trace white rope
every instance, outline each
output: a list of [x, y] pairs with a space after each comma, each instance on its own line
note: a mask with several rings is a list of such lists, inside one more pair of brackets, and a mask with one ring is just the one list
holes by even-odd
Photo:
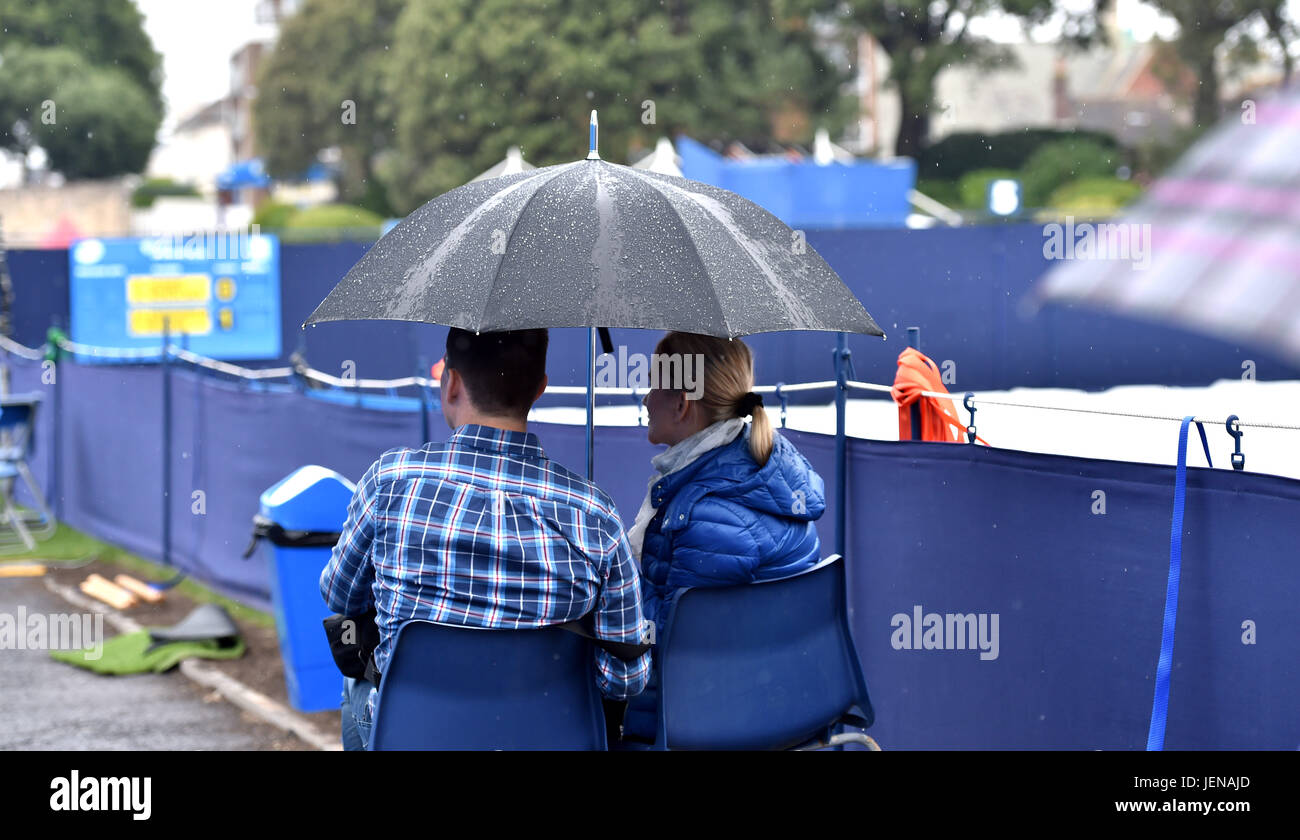
[[[1017, 408], [1058, 411], [1174, 422], [1182, 422], [1183, 416], [1148, 414], [1141, 413], [1017, 402], [994, 398], [981, 397], [977, 395], [973, 399], [977, 408], [983, 405], [992, 405]], [[1242, 428], [1262, 428], [1300, 431], [1300, 425], [1294, 425], [1260, 421], [1252, 422], [1238, 420], [1237, 425]], [[860, 390], [891, 392], [893, 387], [849, 380], [848, 387]], [[965, 395], [930, 391], [919, 391], [922, 396], [960, 401]], [[1226, 425], [1226, 418], [1212, 419], [1201, 417], [1193, 417], [1194, 421], [1214, 425]]]
[[[307, 379], [341, 389], [360, 390], [392, 390], [409, 387], [441, 388], [439, 382], [426, 377], [412, 376], [394, 379], [352, 379], [335, 376], [307, 367], [301, 374]], [[198, 367], [241, 378], [256, 380], [291, 378], [295, 370], [290, 367], [255, 369], [224, 362], [169, 344], [169, 355]], [[976, 404], [1036, 410], [1045, 410], [1174, 422], [1181, 422], [1183, 418], [1176, 416], [1030, 403], [976, 396]], [[73, 353], [100, 358], [160, 358], [163, 347], [130, 349], [102, 347], [78, 343], [65, 338], [57, 341], [60, 348]], [[0, 336], [0, 349], [32, 361], [44, 358], [44, 348], [28, 348], [5, 336]], [[832, 389], [838, 385], [834, 380], [779, 385], [782, 394]], [[1271, 422], [1238, 420], [1239, 427], [1300, 431], [1300, 425]], [[605, 396], [648, 394], [649, 388], [611, 387], [595, 387], [595, 394]], [[845, 384], [848, 389], [892, 394], [893, 386], [850, 380]], [[588, 388], [581, 386], [549, 386], [545, 393], [555, 395], [586, 395]], [[921, 396], [960, 401], [963, 395], [942, 392], [920, 391]], [[754, 393], [775, 394], [779, 386], [754, 386]], [[1196, 422], [1224, 425], [1227, 420], [1195, 417]]]
[[170, 354], [176, 358], [202, 368], [219, 372], [227, 375], [256, 380], [287, 378], [294, 370], [290, 367], [285, 367], [258, 369], [247, 368], [207, 357], [173, 345], [169, 345]]
[[6, 336], [0, 335], [0, 349], [17, 356], [31, 360], [39, 360], [45, 358], [45, 349], [47, 345], [42, 345], [38, 348], [29, 348], [21, 344]]
[[57, 341], [59, 348], [76, 354], [104, 358], [134, 359], [139, 358], [161, 358], [162, 350], [161, 345], [156, 348], [117, 348], [103, 347], [78, 343], [66, 338], [62, 338]]
[[779, 386], [755, 386], [752, 392], [759, 393], [776, 393], [778, 387], [780, 387], [782, 393], [791, 393], [816, 390], [832, 389], [836, 387], [837, 383], [835, 380], [805, 383], [783, 384]]

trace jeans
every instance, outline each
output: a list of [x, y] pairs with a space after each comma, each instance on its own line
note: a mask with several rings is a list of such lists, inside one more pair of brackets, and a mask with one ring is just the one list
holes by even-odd
[[622, 721], [622, 733], [624, 741], [633, 743], [652, 744], [656, 740], [658, 727], [658, 687], [657, 672], [653, 672], [644, 690], [639, 694], [628, 699]]
[[368, 681], [345, 677], [343, 686], [341, 710], [341, 735], [343, 749], [347, 751], [367, 751], [370, 738], [372, 722], [370, 716], [368, 702], [373, 685]]

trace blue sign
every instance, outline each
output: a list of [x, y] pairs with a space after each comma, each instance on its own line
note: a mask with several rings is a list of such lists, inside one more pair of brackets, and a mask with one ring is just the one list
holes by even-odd
[[[73, 342], [118, 349], [158, 348], [165, 328], [179, 345], [182, 336], [192, 352], [218, 359], [274, 359], [281, 353], [279, 238], [249, 231], [221, 231], [195, 235], [142, 238], [86, 239], [75, 242], [70, 249], [70, 331]], [[122, 358], [78, 354], [79, 361], [130, 361]]]

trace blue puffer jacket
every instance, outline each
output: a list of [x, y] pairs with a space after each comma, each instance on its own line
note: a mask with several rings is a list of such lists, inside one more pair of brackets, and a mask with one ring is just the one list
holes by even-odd
[[721, 586], [779, 578], [814, 566], [820, 559], [819, 539], [813, 523], [825, 510], [824, 483], [797, 449], [779, 434], [774, 434], [773, 453], [761, 469], [748, 451], [748, 425], [734, 441], [700, 456], [696, 461], [658, 481], [650, 491], [657, 513], [646, 529], [642, 549], [643, 612], [662, 630], [664, 599], [676, 588]]

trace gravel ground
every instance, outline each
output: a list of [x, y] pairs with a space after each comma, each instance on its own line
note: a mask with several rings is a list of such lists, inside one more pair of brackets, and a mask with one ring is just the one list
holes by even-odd
[[[0, 750], [299, 750], [311, 748], [294, 736], [264, 723], [223, 700], [220, 696], [198, 686], [177, 672], [124, 676], [103, 676], [52, 660], [46, 650], [0, 649], [0, 713], [6, 725], [0, 728]], [[20, 605], [27, 615], [69, 613], [76, 609], [46, 589], [43, 578], [0, 578], [0, 613], [17, 616]], [[106, 637], [114, 635], [110, 625], [103, 625]]]

